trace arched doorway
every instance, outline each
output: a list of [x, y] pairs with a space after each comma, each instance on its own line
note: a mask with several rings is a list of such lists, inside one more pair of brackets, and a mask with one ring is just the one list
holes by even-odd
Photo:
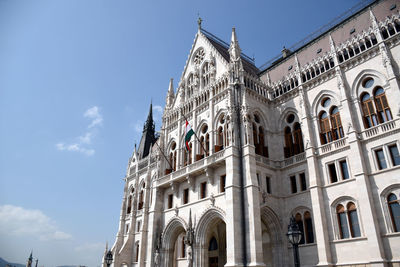
[[288, 258], [287, 251], [283, 248], [288, 245], [284, 243], [284, 234], [281, 227], [278, 219], [275, 213], [268, 207], [263, 207], [261, 211], [262, 231], [262, 237], [263, 257], [266, 267], [273, 267], [288, 266], [287, 259]]
[[219, 220], [216, 225], [210, 228], [208, 233], [207, 252], [208, 264], [205, 266], [212, 267], [223, 267], [226, 262], [226, 227], [225, 223], [221, 220]]
[[176, 267], [183, 266], [186, 261], [186, 248], [184, 242], [184, 238], [186, 234], [186, 223], [180, 217], [176, 217], [171, 221], [166, 226], [162, 235], [163, 236], [162, 247], [162, 260], [165, 264], [162, 266], [171, 267]]
[[224, 215], [222, 211], [216, 208], [212, 208], [205, 212], [200, 219], [197, 227], [196, 236], [196, 240], [199, 247], [197, 249], [198, 253], [196, 258], [197, 266], [208, 267], [222, 267], [226, 264], [227, 260], [226, 241], [226, 225], [224, 219]]

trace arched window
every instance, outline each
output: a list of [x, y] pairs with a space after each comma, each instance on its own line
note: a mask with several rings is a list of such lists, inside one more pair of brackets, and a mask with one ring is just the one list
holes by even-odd
[[396, 232], [400, 232], [400, 206], [399, 201], [396, 196], [395, 194], [391, 193], [387, 198], [387, 200], [390, 216], [393, 227], [393, 231]]
[[314, 239], [313, 226], [312, 219], [311, 215], [309, 211], [308, 211], [303, 212], [305, 213], [301, 212], [296, 213], [295, 217], [296, 223], [297, 223], [302, 236], [299, 244], [305, 244], [314, 243]]
[[369, 93], [364, 93], [361, 97], [362, 105], [362, 109], [364, 117], [364, 123], [366, 128], [369, 128], [378, 124], [377, 117], [375, 111], [375, 110], [372, 99]]
[[203, 81], [202, 79], [203, 85], [205, 88], [210, 82], [210, 67], [208, 62], [205, 62], [203, 67], [202, 70], [202, 75]]
[[263, 157], [268, 157], [268, 146], [265, 145], [265, 136], [264, 129], [261, 122], [259, 115], [255, 114], [254, 113], [253, 119], [254, 117], [254, 120], [252, 124], [253, 132], [253, 140], [255, 148], [255, 153], [258, 155], [265, 156]]
[[227, 128], [226, 119], [224, 114], [221, 114], [217, 122], [216, 129], [217, 127], [216, 144], [214, 148], [214, 151], [217, 152], [223, 149], [228, 145], [227, 142]]
[[326, 144], [332, 141], [331, 129], [330, 128], [328, 115], [325, 111], [321, 112], [321, 113], [319, 117], [320, 127], [320, 132], [321, 144]]
[[304, 152], [304, 148], [302, 134], [301, 130], [300, 123], [296, 122], [294, 125], [293, 135], [294, 141], [294, 155]]
[[293, 155], [293, 139], [291, 130], [289, 126], [287, 126], [284, 131], [285, 138], [285, 142], [284, 153], [286, 159], [292, 155]]
[[165, 172], [166, 175], [174, 171], [176, 171], [177, 163], [177, 153], [176, 144], [177, 143], [173, 142], [172, 143], [170, 146], [169, 150], [167, 166]]
[[323, 145], [342, 138], [344, 137], [344, 135], [339, 109], [336, 105], [333, 104], [333, 100], [329, 97], [325, 97], [321, 102], [321, 103], [318, 107], [319, 113], [318, 120], [319, 118], [320, 138], [321, 144]]
[[343, 205], [338, 205], [336, 208], [338, 224], [339, 228], [339, 232], [340, 238], [341, 239], [349, 238], [348, 224], [347, 222], [346, 213]]
[[208, 126], [207, 124], [204, 124], [201, 128], [200, 134], [199, 153], [200, 154], [196, 155], [196, 160], [199, 160], [209, 155], [209, 139]]
[[391, 112], [384, 89], [381, 85], [380, 81], [375, 79], [371, 77], [366, 77], [362, 82], [363, 91], [360, 95], [361, 104], [364, 123], [365, 128], [369, 128], [388, 121], [393, 119]]
[[299, 213], [297, 213], [295, 217], [296, 222], [298, 225], [299, 229], [301, 232], [301, 239], [299, 244], [305, 244], [304, 231], [304, 226], [301, 214]]
[[140, 189], [138, 204], [138, 210], [139, 210], [143, 209], [144, 199], [144, 194], [145, 184], [144, 182], [141, 191]]
[[382, 87], [377, 87], [375, 90], [374, 95], [377, 113], [378, 115], [378, 119], [379, 123], [383, 123], [387, 121], [392, 120], [392, 117], [390, 109], [388, 105], [387, 99], [384, 91]]
[[139, 250], [140, 246], [139, 248], [139, 242], [137, 242], [136, 245], [135, 261], [136, 262], [138, 262], [139, 261], [139, 257], [140, 249]]
[[213, 251], [218, 249], [218, 244], [216, 238], [213, 236], [210, 241], [209, 243], [209, 247], [208, 249], [209, 251]]
[[360, 237], [361, 235], [360, 226], [358, 218], [357, 210], [356, 205], [352, 202], [351, 201], [346, 204], [347, 203], [343, 203], [336, 206], [337, 219], [339, 231], [339, 238], [341, 239]]
[[344, 134], [340, 117], [339, 109], [335, 106], [334, 106], [331, 108], [330, 117], [332, 129], [333, 140], [335, 140], [340, 139], [344, 137]]
[[128, 214], [132, 213], [131, 212], [131, 209], [132, 205], [131, 207], [132, 203], [132, 196], [131, 194], [128, 198], [127, 215]]
[[314, 239], [313, 226], [312, 220], [310, 212], [306, 211], [304, 214], [304, 225], [305, 235], [306, 243], [314, 243]]
[[349, 222], [350, 230], [352, 238], [353, 237], [360, 237], [361, 235], [358, 218], [357, 214], [357, 210], [355, 205], [353, 202], [349, 202], [347, 206]]
[[293, 114], [289, 114], [286, 118], [285, 122], [286, 126], [284, 128], [284, 154], [285, 158], [291, 157], [300, 153], [304, 152], [304, 149], [302, 133], [300, 123], [298, 122], [298, 118]]

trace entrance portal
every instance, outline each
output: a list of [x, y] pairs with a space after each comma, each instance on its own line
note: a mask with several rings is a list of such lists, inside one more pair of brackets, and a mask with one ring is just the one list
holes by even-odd
[[207, 248], [208, 254], [208, 267], [223, 267], [226, 262], [226, 224], [222, 220], [218, 219], [213, 226], [211, 226], [207, 236], [208, 243], [205, 243], [209, 246]]

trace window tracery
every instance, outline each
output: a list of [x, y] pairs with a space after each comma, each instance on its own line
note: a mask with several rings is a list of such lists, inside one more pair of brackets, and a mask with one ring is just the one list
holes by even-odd
[[341, 120], [339, 109], [335, 104], [330, 97], [324, 97], [318, 107], [319, 116], [318, 117], [319, 121], [320, 135], [320, 140], [322, 145], [326, 144], [344, 137], [344, 133]]
[[361, 237], [361, 230], [360, 226], [358, 213], [356, 205], [353, 200], [345, 200], [347, 201], [342, 201], [335, 206], [336, 219], [337, 225], [337, 235], [338, 239], [343, 239]]
[[215, 152], [221, 151], [223, 149], [228, 145], [227, 142], [227, 131], [228, 125], [226, 122], [225, 114], [221, 114], [218, 119], [217, 126], [216, 138], [216, 142], [215, 149], [214, 147]]
[[365, 129], [376, 126], [379, 124], [384, 123], [393, 119], [392, 115], [391, 110], [388, 103], [385, 92], [379, 80], [371, 77], [366, 77], [363, 81], [361, 85], [362, 89], [360, 95], [361, 107]]
[[285, 121], [284, 130], [284, 154], [285, 158], [288, 158], [301, 153], [304, 152], [304, 146], [301, 128], [301, 126], [298, 120], [298, 117], [296, 116], [292, 113], [291, 113], [286, 117]]
[[268, 147], [266, 143], [267, 143], [265, 139], [265, 133], [264, 128], [259, 115], [255, 113], [253, 116], [252, 130], [253, 132], [253, 143], [255, 147], [255, 153], [262, 156], [267, 157], [269, 156], [268, 151]]
[[205, 157], [209, 156], [210, 137], [209, 136], [208, 129], [208, 125], [204, 123], [200, 129], [199, 138], [200, 142], [199, 147], [199, 153], [200, 154], [196, 155], [196, 160], [199, 160]]
[[314, 233], [313, 226], [312, 217], [310, 212], [306, 210], [305, 212], [304, 210], [296, 213], [295, 218], [296, 222], [298, 225], [301, 232], [302, 237], [300, 241], [300, 244], [307, 244], [314, 243]]

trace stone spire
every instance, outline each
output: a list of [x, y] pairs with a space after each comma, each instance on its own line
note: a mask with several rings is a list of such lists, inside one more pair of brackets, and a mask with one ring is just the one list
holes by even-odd
[[28, 259], [26, 267], [32, 267], [33, 256], [32, 255], [33, 251], [32, 253], [32, 250]]
[[378, 29], [379, 27], [377, 20], [371, 8], [369, 8], [370, 18], [370, 19], [372, 23], [373, 29]]
[[229, 46], [230, 61], [235, 61], [239, 59], [240, 57], [241, 51], [237, 38], [236, 34], [235, 27], [232, 28], [232, 33], [230, 47]]
[[166, 102], [166, 106], [168, 107], [172, 106], [175, 96], [174, 92], [173, 83], [173, 78], [171, 78], [170, 81], [167, 95]]
[[331, 33], [329, 33], [329, 40], [331, 51], [332, 52], [336, 51], [335, 50], [335, 44], [333, 39]]
[[151, 102], [150, 107], [150, 108], [147, 119], [144, 126], [141, 140], [139, 146], [138, 151], [139, 159], [145, 158], [149, 153], [150, 149], [150, 147], [154, 144], [155, 140], [155, 125], [153, 120], [152, 109], [152, 104]]

